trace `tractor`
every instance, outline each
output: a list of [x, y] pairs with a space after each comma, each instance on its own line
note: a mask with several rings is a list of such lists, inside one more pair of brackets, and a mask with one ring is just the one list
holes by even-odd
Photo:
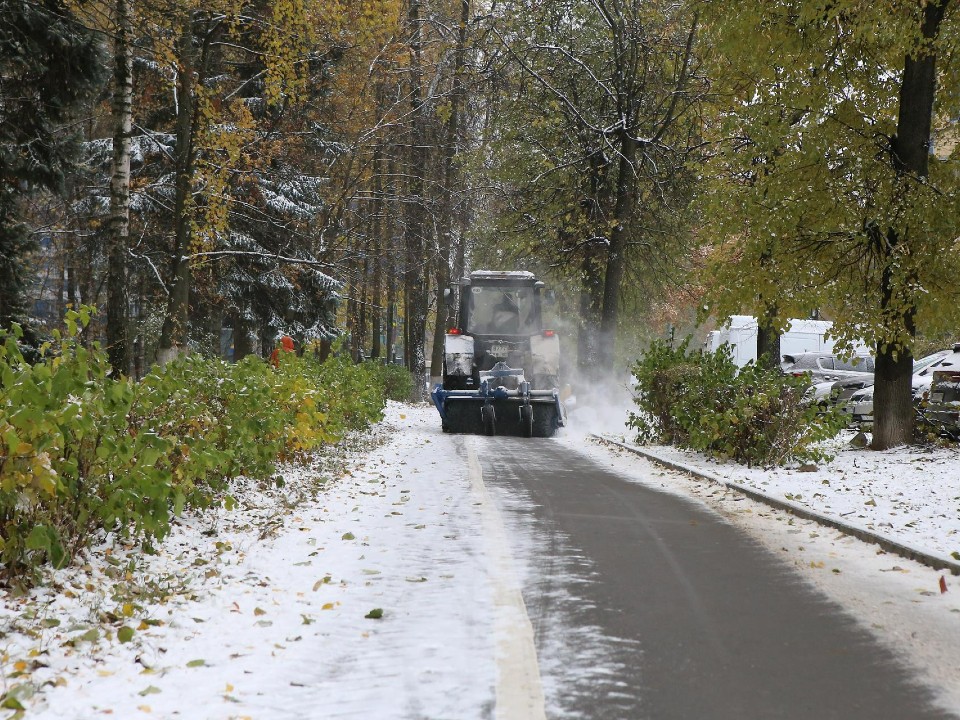
[[439, 411], [444, 432], [531, 437], [552, 437], [565, 423], [566, 417], [559, 390], [560, 353], [559, 337], [553, 330], [543, 328], [542, 309], [545, 298], [544, 285], [531, 272], [477, 270], [461, 280], [458, 294], [451, 288], [444, 293], [450, 309], [459, 295], [455, 324], [445, 335], [441, 384], [436, 385], [430, 397]]

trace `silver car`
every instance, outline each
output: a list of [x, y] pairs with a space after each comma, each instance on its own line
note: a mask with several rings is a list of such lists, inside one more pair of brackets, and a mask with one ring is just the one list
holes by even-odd
[[941, 433], [953, 439], [960, 439], [960, 343], [954, 345], [952, 352], [941, 359], [936, 367], [932, 368], [932, 379], [927, 400], [921, 404], [922, 419]]
[[782, 370], [797, 377], [808, 376], [813, 384], [804, 395], [804, 401], [819, 406], [823, 411], [833, 405], [844, 405], [855, 391], [873, 383], [874, 361], [871, 356], [860, 355], [844, 360], [830, 353], [812, 352], [795, 355], [783, 355]]
[[845, 360], [830, 353], [809, 352], [796, 355], [784, 355], [781, 367], [788, 373], [798, 377], [808, 374], [813, 384], [825, 382], [839, 382], [848, 387], [848, 380], [852, 383], [872, 384], [874, 369], [873, 357], [865, 355], [857, 355]]
[[[915, 404], [930, 390], [934, 372], [951, 356], [951, 350], [941, 350], [914, 361], [914, 373], [912, 377], [912, 391]], [[873, 421], [873, 385], [871, 384], [853, 393], [842, 409], [846, 413], [850, 415], [851, 422], [856, 425], [870, 425]]]

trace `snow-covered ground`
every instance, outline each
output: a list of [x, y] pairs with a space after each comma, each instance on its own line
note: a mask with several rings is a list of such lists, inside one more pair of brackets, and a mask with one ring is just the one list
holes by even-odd
[[[346, 460], [284, 470], [282, 483], [237, 486], [238, 508], [182, 522], [153, 555], [111, 544], [92, 551], [84, 566], [54, 573], [52, 586], [22, 598], [6, 596], [0, 608], [2, 685], [11, 717], [18, 701], [29, 718], [325, 718], [531, 718], [562, 716], [556, 700], [561, 668], [539, 662], [519, 589], [536, 579], [538, 547], [508, 515], [513, 499], [488, 491], [480, 476], [470, 440], [443, 435], [432, 407], [391, 404], [373, 439], [354, 449]], [[586, 431], [621, 431], [619, 413], [573, 412], [573, 427], [556, 440], [579, 448], [629, 479], [695, 498], [754, 535], [871, 628], [936, 688], [944, 706], [960, 711], [960, 582], [948, 576], [948, 593], [939, 593], [940, 573], [742, 498], [719, 486], [662, 469], [630, 453], [591, 443]], [[960, 548], [957, 531], [960, 466], [955, 451], [930, 452], [915, 462], [908, 451], [878, 454], [845, 451], [816, 473], [750, 471], [707, 463], [711, 471], [810, 503], [824, 512], [853, 512], [859, 522], [946, 554]], [[705, 462], [685, 454], [684, 463]]]

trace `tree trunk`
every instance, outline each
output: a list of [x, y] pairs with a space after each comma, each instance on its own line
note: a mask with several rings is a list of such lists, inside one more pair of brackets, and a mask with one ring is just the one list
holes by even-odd
[[[897, 133], [892, 142], [893, 157], [898, 171], [903, 178], [901, 193], [908, 193], [915, 178], [927, 178], [931, 132], [931, 123], [936, 87], [936, 56], [930, 48], [932, 44], [912, 56], [906, 56], [900, 89]], [[882, 342], [877, 348], [875, 377], [873, 450], [881, 450], [912, 442], [914, 423], [911, 387], [912, 349]], [[900, 236], [891, 229], [886, 234], [886, 242], [878, 245], [886, 263], [881, 286], [881, 308], [884, 314], [898, 320], [911, 341], [915, 333], [915, 307], [898, 300], [899, 290], [893, 270], [899, 245], [912, 239]], [[922, 31], [924, 38], [931, 41], [937, 37], [949, 0], [928, 3], [924, 8]]]
[[249, 321], [241, 318], [241, 312], [237, 312], [234, 317], [233, 324], [234, 360], [238, 362], [247, 356], [255, 353], [256, 349], [254, 346], [254, 327]]
[[356, 359], [358, 362], [364, 359], [367, 355], [367, 337], [370, 293], [370, 254], [368, 249], [365, 254], [362, 266], [361, 299], [358, 316], [358, 328], [359, 332], [358, 341], [359, 351]]
[[395, 285], [391, 282], [388, 286], [387, 314], [386, 325], [386, 359], [387, 363], [394, 363], [396, 336], [396, 318]]
[[[68, 297], [67, 272], [71, 262], [71, 254], [70, 249], [72, 245], [72, 240], [69, 235], [64, 238], [64, 246], [59, 256], [60, 262], [59, 272], [60, 270], [59, 285], [57, 303], [57, 310], [58, 318], [64, 318], [67, 309]], [[0, 292], [0, 323], [5, 322], [7, 317], [5, 309], [4, 293]], [[0, 278], [4, 275], [0, 272]]]
[[757, 343], [757, 364], [770, 369], [777, 369], [780, 367], [781, 347], [781, 334], [768, 324], [762, 324], [758, 322]]
[[132, 14], [129, 0], [116, 0], [115, 11], [114, 65], [112, 113], [113, 135], [112, 173], [110, 191], [110, 212], [108, 236], [108, 255], [106, 347], [114, 374], [131, 375], [131, 351], [129, 337], [127, 277], [127, 260], [129, 229], [130, 183], [133, 76], [133, 62], [131, 42]]
[[425, 342], [428, 296], [424, 235], [427, 226], [424, 220], [424, 174], [426, 170], [426, 121], [424, 108], [422, 66], [422, 35], [420, 13], [420, 0], [410, 0], [408, 15], [410, 38], [410, 105], [411, 123], [408, 152], [408, 186], [407, 219], [405, 231], [406, 257], [405, 280], [407, 310], [405, 320], [406, 360], [413, 379], [412, 401], [423, 401], [426, 382]]
[[621, 288], [626, 262], [626, 251], [630, 222], [633, 213], [636, 179], [634, 163], [636, 152], [636, 141], [629, 133], [624, 132], [621, 139], [619, 164], [614, 212], [615, 225], [610, 233], [610, 242], [606, 260], [598, 353], [599, 366], [602, 373], [607, 374], [613, 372], [616, 338], [618, 325]]
[[[875, 450], [882, 450], [912, 442], [915, 417], [912, 396], [913, 354], [908, 350], [902, 349], [896, 357], [889, 347], [885, 348], [877, 347], [874, 380], [874, 427], [871, 447]], [[903, 318], [908, 326], [908, 331], [912, 337], [915, 331], [912, 312]], [[884, 298], [890, 289], [884, 282]]]
[[187, 13], [180, 41], [180, 64], [178, 76], [178, 101], [176, 131], [174, 224], [175, 234], [173, 251], [171, 259], [171, 282], [166, 313], [162, 327], [157, 359], [161, 364], [169, 361], [186, 351], [188, 336], [188, 314], [191, 274], [188, 254], [190, 249], [192, 209], [194, 114], [194, 91], [196, 56], [193, 35], [193, 13]]
[[599, 259], [588, 255], [582, 263], [582, 275], [579, 310], [578, 345], [578, 357], [577, 362], [580, 380], [587, 383], [595, 381], [599, 378], [599, 335], [600, 319], [603, 297], [603, 281]]
[[451, 256], [454, 246], [453, 231], [455, 219], [456, 194], [459, 188], [459, 172], [455, 161], [460, 133], [460, 116], [465, 94], [462, 78], [465, 62], [466, 32], [470, 14], [470, 0], [461, 0], [461, 11], [454, 58], [453, 77], [449, 116], [446, 127], [443, 160], [443, 187], [444, 199], [441, 219], [440, 248], [436, 278], [437, 308], [431, 362], [431, 375], [438, 381], [442, 379], [442, 367], [444, 351], [443, 343], [450, 321], [448, 310], [443, 294], [450, 284], [450, 270]]
[[379, 359], [382, 353], [381, 340], [383, 311], [382, 302], [383, 273], [384, 261], [382, 255], [385, 244], [383, 237], [384, 232], [383, 211], [383, 184], [381, 174], [381, 151], [378, 147], [374, 157], [373, 172], [372, 236], [372, 245], [371, 249], [373, 265], [372, 272], [371, 303], [371, 351], [370, 355], [372, 359]]
[[773, 322], [778, 314], [778, 309], [774, 306], [767, 306], [764, 315], [758, 318], [757, 347], [757, 364], [773, 370], [779, 369], [781, 358], [781, 334], [774, 327]]

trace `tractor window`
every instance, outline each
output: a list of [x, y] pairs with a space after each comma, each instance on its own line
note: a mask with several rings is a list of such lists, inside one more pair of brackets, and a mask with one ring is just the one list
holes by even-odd
[[532, 288], [516, 287], [503, 287], [475, 285], [470, 288], [468, 332], [483, 335], [523, 335], [534, 334], [539, 331], [535, 311], [534, 292]]

